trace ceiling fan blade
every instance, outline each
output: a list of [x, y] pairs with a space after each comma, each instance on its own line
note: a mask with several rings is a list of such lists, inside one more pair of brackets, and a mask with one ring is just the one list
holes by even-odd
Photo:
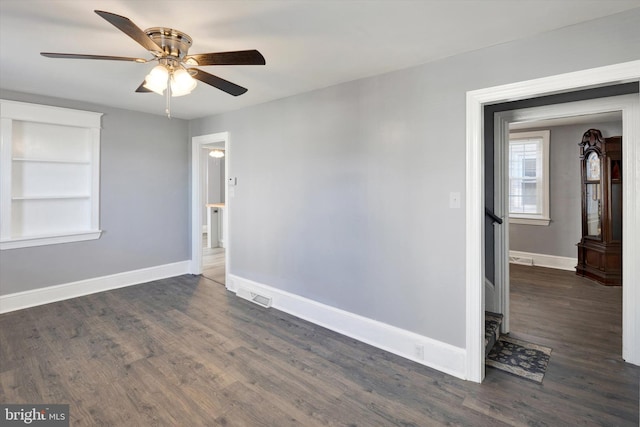
[[143, 81], [140, 85], [135, 91], [137, 93], [150, 93], [153, 92], [145, 87], [144, 88], [145, 81]]
[[190, 59], [196, 62], [194, 65], [202, 66], [213, 65], [266, 65], [265, 57], [257, 50], [245, 50], [243, 51], [237, 51], [188, 55], [185, 59], [188, 64]]
[[128, 61], [143, 63], [149, 62], [147, 60], [140, 58], [112, 56], [81, 54], [55, 53], [49, 52], [41, 52], [41, 55], [47, 57], [51, 58], [74, 59], [90, 59], [105, 60]]
[[97, 14], [119, 29], [145, 48], [146, 49], [155, 54], [163, 54], [163, 49], [154, 42], [145, 32], [135, 25], [132, 21], [125, 17], [105, 11], [95, 10]]
[[189, 71], [196, 74], [192, 74], [193, 78], [203, 82], [219, 89], [234, 96], [238, 96], [248, 91], [247, 89], [221, 78], [198, 69], [190, 68]]

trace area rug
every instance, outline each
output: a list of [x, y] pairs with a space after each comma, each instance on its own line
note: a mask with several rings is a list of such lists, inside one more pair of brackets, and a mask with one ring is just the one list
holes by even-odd
[[547, 347], [531, 343], [506, 336], [501, 336], [492, 349], [486, 359], [486, 365], [493, 367], [498, 369], [536, 382], [541, 383], [547, 368], [552, 349]]
[[497, 341], [500, 335], [499, 329], [504, 315], [485, 311], [485, 357], [487, 356]]

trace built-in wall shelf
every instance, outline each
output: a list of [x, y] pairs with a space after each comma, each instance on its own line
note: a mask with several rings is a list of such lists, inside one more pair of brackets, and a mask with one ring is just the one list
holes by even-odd
[[54, 200], [77, 199], [89, 199], [92, 197], [89, 195], [49, 195], [47, 196], [18, 196], [12, 197], [12, 201], [19, 201], [40, 200]]
[[99, 161], [100, 123], [102, 114], [98, 113], [4, 100], [0, 100], [2, 106], [0, 160], [0, 250], [94, 239], [100, 237], [99, 222]]
[[90, 161], [67, 160], [61, 159], [29, 158], [13, 158], [12, 160], [15, 162], [22, 162], [45, 163], [51, 163], [70, 164], [87, 165], [91, 165]]

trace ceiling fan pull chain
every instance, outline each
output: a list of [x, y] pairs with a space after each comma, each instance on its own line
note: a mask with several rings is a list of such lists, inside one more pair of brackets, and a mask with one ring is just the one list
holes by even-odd
[[167, 79], [166, 100], [166, 106], [165, 111], [167, 115], [168, 119], [172, 118], [171, 117], [170, 109], [171, 105], [170, 106], [171, 100], [171, 76], [172, 72], [169, 72], [168, 75]]

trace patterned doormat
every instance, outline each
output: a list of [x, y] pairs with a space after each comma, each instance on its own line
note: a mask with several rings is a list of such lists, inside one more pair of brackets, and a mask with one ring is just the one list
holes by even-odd
[[486, 365], [496, 368], [515, 375], [541, 383], [547, 368], [552, 349], [547, 347], [531, 343], [506, 336], [501, 336], [492, 349], [486, 359]]

